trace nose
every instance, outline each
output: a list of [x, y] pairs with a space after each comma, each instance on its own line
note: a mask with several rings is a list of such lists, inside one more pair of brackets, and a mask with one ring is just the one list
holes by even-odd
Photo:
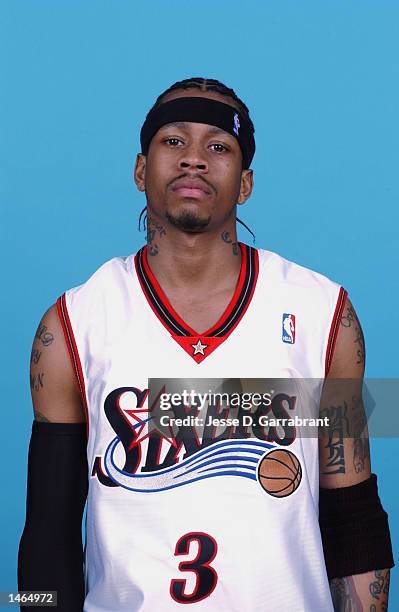
[[191, 168], [205, 172], [208, 170], [208, 164], [205, 155], [204, 151], [202, 151], [200, 147], [194, 145], [185, 148], [181, 157], [179, 164], [180, 168], [184, 170]]

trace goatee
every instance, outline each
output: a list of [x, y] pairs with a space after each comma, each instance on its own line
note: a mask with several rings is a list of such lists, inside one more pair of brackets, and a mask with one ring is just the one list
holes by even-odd
[[175, 227], [184, 231], [191, 232], [195, 232], [200, 231], [207, 227], [210, 222], [211, 218], [210, 217], [204, 218], [200, 218], [196, 215], [188, 211], [184, 211], [177, 216], [174, 216], [167, 212], [166, 211], [166, 216], [169, 222]]

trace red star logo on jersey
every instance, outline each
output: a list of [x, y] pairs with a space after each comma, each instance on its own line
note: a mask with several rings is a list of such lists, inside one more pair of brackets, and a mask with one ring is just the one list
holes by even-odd
[[225, 339], [224, 337], [184, 336], [177, 336], [173, 335], [174, 340], [198, 363], [200, 363], [214, 351]]
[[193, 348], [194, 349], [193, 356], [199, 353], [200, 354], [205, 356], [205, 354], [204, 350], [209, 346], [205, 344], [202, 344], [200, 338], [197, 343], [191, 345]]

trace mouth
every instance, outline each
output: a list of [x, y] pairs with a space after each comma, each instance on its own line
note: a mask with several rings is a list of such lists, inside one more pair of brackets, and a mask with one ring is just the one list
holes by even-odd
[[210, 188], [203, 180], [199, 179], [182, 178], [175, 180], [172, 187], [172, 191], [176, 193], [182, 197], [195, 198], [195, 199], [200, 198], [208, 197], [213, 194]]
[[203, 198], [209, 196], [210, 194], [201, 189], [196, 188], [192, 188], [180, 187], [176, 189], [173, 189], [173, 191], [183, 197], [198, 198]]

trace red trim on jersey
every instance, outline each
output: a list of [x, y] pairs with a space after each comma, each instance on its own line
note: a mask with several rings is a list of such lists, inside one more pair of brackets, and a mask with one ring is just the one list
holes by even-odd
[[[183, 320], [174, 309], [166, 296], [154, 275], [149, 265], [148, 260], [148, 249], [146, 244], [143, 250], [143, 266], [145, 271], [152, 283], [156, 292], [158, 298], [162, 303], [165, 307], [167, 311], [169, 311], [178, 322], [181, 325], [185, 328], [190, 332], [192, 336], [198, 336], [198, 333], [194, 330], [187, 324]], [[163, 322], [157, 312], [153, 309], [156, 315], [163, 324]]]
[[63, 331], [66, 344], [72, 365], [82, 398], [86, 416], [86, 426], [87, 436], [89, 436], [89, 423], [88, 406], [85, 387], [84, 377], [78, 350], [66, 304], [65, 292], [63, 295], [58, 298], [56, 303], [58, 315], [60, 320]]
[[330, 329], [325, 359], [325, 378], [328, 375], [331, 365], [334, 353], [339, 328], [339, 324], [343, 310], [344, 309], [348, 293], [343, 287], [341, 287], [339, 293]]

